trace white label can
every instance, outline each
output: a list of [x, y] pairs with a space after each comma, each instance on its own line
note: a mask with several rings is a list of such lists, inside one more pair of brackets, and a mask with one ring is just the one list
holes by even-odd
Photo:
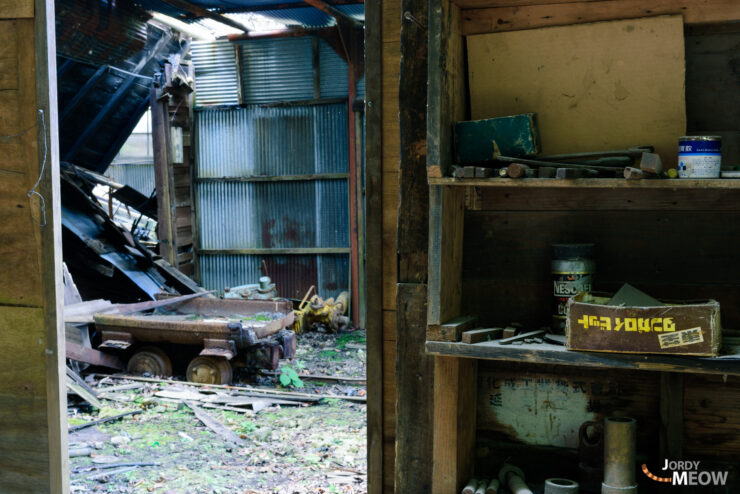
[[679, 139], [678, 166], [678, 174], [680, 178], [719, 178], [721, 167], [721, 136], [684, 136]]

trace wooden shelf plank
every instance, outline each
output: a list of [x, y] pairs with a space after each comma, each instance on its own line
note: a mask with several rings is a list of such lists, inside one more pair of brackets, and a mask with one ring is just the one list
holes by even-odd
[[499, 178], [464, 179], [446, 177], [440, 178], [429, 177], [427, 182], [431, 185], [467, 186], [484, 187], [513, 187], [518, 188], [522, 187], [553, 188], [599, 188], [622, 189], [740, 189], [740, 179], [663, 179], [633, 180], [604, 178], [588, 179], [558, 179], [536, 178], [519, 179]]
[[[512, 361], [545, 364], [605, 368], [676, 372], [702, 374], [711, 374], [740, 375], [740, 361], [724, 358], [712, 358], [660, 355], [625, 354], [601, 352], [568, 351], [564, 347], [547, 343], [515, 345], [501, 345], [495, 341], [473, 344], [426, 341], [426, 352], [433, 355], [490, 360]], [[740, 347], [729, 347], [724, 350], [730, 354], [740, 356]]]

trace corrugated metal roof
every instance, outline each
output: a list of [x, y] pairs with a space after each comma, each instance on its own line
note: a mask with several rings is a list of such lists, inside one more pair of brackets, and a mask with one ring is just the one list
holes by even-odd
[[244, 102], [248, 104], [255, 103], [308, 100], [313, 99], [312, 37], [293, 38], [254, 40], [241, 43], [241, 65]]
[[288, 298], [301, 299], [311, 285], [315, 285], [320, 295], [325, 298], [334, 297], [347, 288], [349, 276], [349, 264], [347, 255], [293, 255], [289, 256], [277, 255], [218, 255], [202, 254], [200, 258], [202, 283], [203, 287], [209, 290], [218, 290], [221, 295], [225, 287], [232, 287], [255, 282], [261, 275], [261, 264], [264, 259], [269, 274], [277, 286], [279, 296]]
[[228, 109], [196, 109], [197, 143], [198, 154], [197, 173], [199, 177], [241, 177], [259, 175], [292, 175], [322, 173], [342, 173], [348, 170], [347, 158], [348, 152], [347, 106], [343, 104], [324, 104], [309, 106], [264, 108], [257, 106]]
[[191, 57], [195, 68], [196, 88], [196, 105], [223, 104], [238, 104], [238, 83], [234, 44], [224, 39], [223, 41], [194, 41], [191, 46]]

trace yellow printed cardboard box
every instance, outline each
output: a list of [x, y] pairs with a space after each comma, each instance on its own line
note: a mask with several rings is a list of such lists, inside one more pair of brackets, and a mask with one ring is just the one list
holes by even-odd
[[609, 352], [709, 356], [717, 356], [721, 345], [721, 327], [719, 302], [712, 300], [700, 303], [668, 304], [663, 306], [647, 307], [613, 306], [603, 305], [610, 299], [582, 294], [570, 299], [568, 303], [566, 331], [566, 347], [570, 350], [584, 350]]

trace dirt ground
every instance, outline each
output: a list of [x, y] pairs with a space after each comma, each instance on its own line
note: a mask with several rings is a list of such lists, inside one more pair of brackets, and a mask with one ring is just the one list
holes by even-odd
[[[139, 414], [69, 433], [71, 455], [70, 462], [72, 492], [147, 493], [366, 493], [366, 451], [365, 362], [365, 333], [360, 331], [338, 335], [310, 332], [299, 336], [297, 354], [293, 362], [283, 361], [277, 374], [252, 376], [245, 384], [265, 390], [293, 391], [315, 395], [334, 395], [315, 403], [298, 406], [272, 404], [258, 411], [234, 407], [208, 408], [209, 402], [195, 405], [234, 433], [239, 444], [229, 441], [206, 426], [194, 414], [186, 399], [171, 399], [161, 396], [200, 396], [225, 391], [190, 387], [156, 381], [143, 383], [92, 375], [87, 378], [98, 392], [110, 386], [131, 385], [139, 388], [111, 392], [100, 410], [92, 409], [71, 396], [68, 417], [70, 426], [139, 409]], [[299, 376], [284, 387], [278, 374], [292, 375], [290, 368]], [[310, 375], [342, 377], [348, 381], [312, 379]], [[340, 397], [352, 397], [350, 402]]]

